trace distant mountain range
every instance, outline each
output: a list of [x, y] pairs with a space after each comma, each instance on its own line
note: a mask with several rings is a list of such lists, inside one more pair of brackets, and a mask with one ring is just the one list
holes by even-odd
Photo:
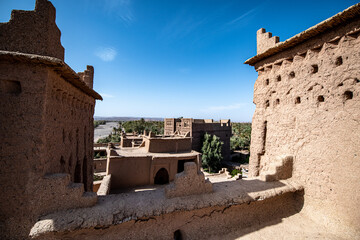
[[128, 121], [141, 120], [139, 119], [144, 118], [145, 121], [164, 121], [164, 118], [157, 118], [141, 117], [106, 117], [96, 116], [95, 115], [94, 120], [98, 120], [113, 121]]

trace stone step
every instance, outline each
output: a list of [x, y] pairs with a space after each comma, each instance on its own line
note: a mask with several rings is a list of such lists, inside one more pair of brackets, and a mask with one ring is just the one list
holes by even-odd
[[270, 163], [269, 168], [265, 171], [261, 172], [260, 177], [261, 181], [274, 181], [282, 179], [286, 179], [292, 176], [292, 167], [293, 157], [291, 156], [278, 156], [280, 157], [276, 157], [274, 161]]

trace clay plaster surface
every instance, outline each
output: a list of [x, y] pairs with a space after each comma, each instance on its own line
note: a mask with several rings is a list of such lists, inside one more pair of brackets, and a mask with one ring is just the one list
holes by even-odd
[[45, 216], [32, 227], [31, 235], [35, 236], [52, 232], [57, 232], [74, 231], [78, 229], [99, 227], [103, 228], [108, 226], [122, 224], [134, 220], [139, 220], [179, 211], [187, 211], [218, 206], [228, 206], [242, 204], [255, 201], [259, 201], [292, 192], [298, 191], [303, 188], [295, 182], [291, 182], [286, 180], [277, 182], [263, 182], [257, 179], [251, 179], [242, 181], [218, 183], [213, 184], [213, 192], [208, 194], [187, 196], [188, 197], [178, 197], [170, 199], [166, 199], [163, 187], [153, 191], [148, 191], [133, 193], [126, 193], [99, 197], [97, 205], [91, 208], [77, 209], [52, 214]]
[[196, 194], [209, 193], [213, 191], [212, 184], [208, 179], [205, 179], [203, 172], [199, 171], [196, 163], [192, 162], [184, 163], [184, 171], [175, 175], [174, 181], [169, 184], [165, 189], [165, 194], [167, 198], [170, 198], [182, 196], [186, 196]]
[[233, 239], [242, 240], [280, 240], [278, 239], [286, 240], [290, 239], [292, 240], [299, 239], [334, 240], [338, 240], [349, 239], [349, 238], [329, 232], [327, 228], [320, 223], [313, 220], [306, 215], [300, 212], [300, 213], [284, 218], [279, 222], [274, 220], [274, 224], [269, 225], [269, 223], [265, 226], [259, 229], [259, 226], [253, 226], [248, 228], [236, 230], [228, 234], [222, 235], [213, 236], [208, 239], [211, 240], [215, 240], [219, 239], [226, 240], [235, 240]]
[[[283, 155], [290, 155], [294, 157], [293, 164], [293, 178], [301, 182], [305, 189], [305, 209], [309, 216], [318, 221], [324, 221], [330, 229], [359, 235], [360, 231], [360, 215], [358, 209], [358, 203], [360, 199], [360, 177], [358, 173], [360, 168], [360, 70], [360, 15], [341, 25], [290, 48], [253, 64], [259, 73], [254, 88], [254, 101], [256, 108], [252, 125], [251, 154], [249, 168], [249, 174], [253, 176], [267, 172], [278, 156]], [[353, 12], [359, 12], [360, 4], [353, 6]]]
[[199, 153], [195, 151], [176, 153], [154, 153], [148, 152], [146, 148], [140, 147], [142, 148], [120, 148], [116, 149], [116, 154], [117, 152], [118, 156], [131, 157], [140, 156], [145, 157], [149, 156], [156, 157], [160, 157], [183, 158], [188, 158], [188, 157], [192, 158], [197, 156], [198, 154]]

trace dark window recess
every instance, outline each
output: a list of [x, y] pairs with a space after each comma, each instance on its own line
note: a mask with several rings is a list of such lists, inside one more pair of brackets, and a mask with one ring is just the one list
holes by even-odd
[[63, 156], [61, 156], [60, 161], [61, 172], [65, 172], [66, 171], [65, 166], [66, 163]]
[[266, 79], [265, 82], [266, 85], [269, 85], [269, 79]]
[[279, 105], [280, 104], [280, 100], [278, 99], [275, 100], [276, 105]]
[[289, 76], [292, 78], [296, 77], [295, 76], [295, 72], [293, 71], [291, 72], [290, 72]]
[[335, 65], [338, 66], [342, 65], [343, 64], [343, 60], [341, 56], [337, 57], [337, 58], [335, 62]]
[[21, 85], [19, 81], [4, 80], [0, 80], [0, 93], [3, 93], [16, 94], [16, 95], [21, 93], [22, 89], [21, 90]]
[[161, 168], [156, 174], [154, 179], [154, 183], [157, 184], [165, 184], [169, 183], [169, 176], [168, 172], [165, 168]]
[[325, 98], [324, 100], [324, 96], [320, 95], [319, 97], [318, 95], [318, 102], [324, 102]]
[[345, 101], [348, 100], [352, 99], [353, 97], [353, 92], [349, 91], [345, 91], [343, 95]]
[[182, 235], [180, 230], [176, 230], [174, 233], [174, 240], [182, 240], [182, 238], [183, 240]]
[[270, 106], [270, 103], [268, 99], [265, 103], [265, 106], [266, 108]]
[[300, 104], [301, 102], [301, 98], [299, 97], [298, 96], [295, 100], [295, 104]]
[[277, 81], [280, 82], [281, 80], [281, 76], [279, 74], [277, 77]]
[[83, 179], [84, 187], [85, 191], [90, 191], [90, 189], [88, 189], [88, 180], [87, 175], [88, 177], [87, 164], [87, 160], [86, 156], [84, 156], [83, 163], [83, 167], [82, 171], [83, 175]]
[[312, 69], [312, 73], [317, 73], [318, 71], [318, 65], [314, 64], [315, 65], [311, 65]]
[[78, 161], [76, 164], [75, 171], [74, 182], [77, 183], [81, 183], [82, 172], [81, 171], [81, 165]]

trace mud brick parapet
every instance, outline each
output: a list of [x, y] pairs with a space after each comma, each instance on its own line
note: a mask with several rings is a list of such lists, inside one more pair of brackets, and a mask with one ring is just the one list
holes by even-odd
[[93, 87], [94, 68], [93, 66], [87, 65], [87, 69], [83, 72], [79, 72], [78, 74], [80, 78], [88, 87], [92, 89]]
[[[75, 183], [70, 181], [70, 175], [63, 173], [56, 174], [49, 174], [44, 176], [38, 183], [39, 187], [35, 192], [37, 197], [36, 201], [44, 204], [35, 204], [38, 208], [38, 213], [42, 215], [47, 214], [53, 212], [75, 208], [88, 207], [95, 205], [97, 202], [97, 194], [93, 192], [84, 192], [84, 184], [80, 183]], [[53, 195], [57, 195], [56, 199], [54, 199]], [[51, 202], [51, 205], [46, 203]]]
[[257, 54], [263, 53], [264, 52], [268, 49], [274, 47], [279, 41], [279, 37], [277, 36], [272, 36], [272, 33], [270, 32], [265, 32], [267, 31], [263, 28], [262, 28], [257, 31]]
[[19, 52], [53, 57], [64, 60], [64, 49], [60, 41], [61, 33], [55, 22], [56, 11], [53, 5], [48, 0], [36, 0], [35, 9], [34, 11], [15, 10], [12, 11], [10, 21], [5, 23], [0, 23], [0, 50]]
[[197, 165], [193, 162], [185, 163], [183, 172], [176, 174], [174, 182], [170, 183], [170, 185], [165, 188], [165, 193], [167, 198], [171, 198], [175, 197], [192, 195], [197, 194], [209, 193], [213, 191], [212, 184], [208, 179], [205, 179], [204, 174], [200, 171], [198, 171]]

